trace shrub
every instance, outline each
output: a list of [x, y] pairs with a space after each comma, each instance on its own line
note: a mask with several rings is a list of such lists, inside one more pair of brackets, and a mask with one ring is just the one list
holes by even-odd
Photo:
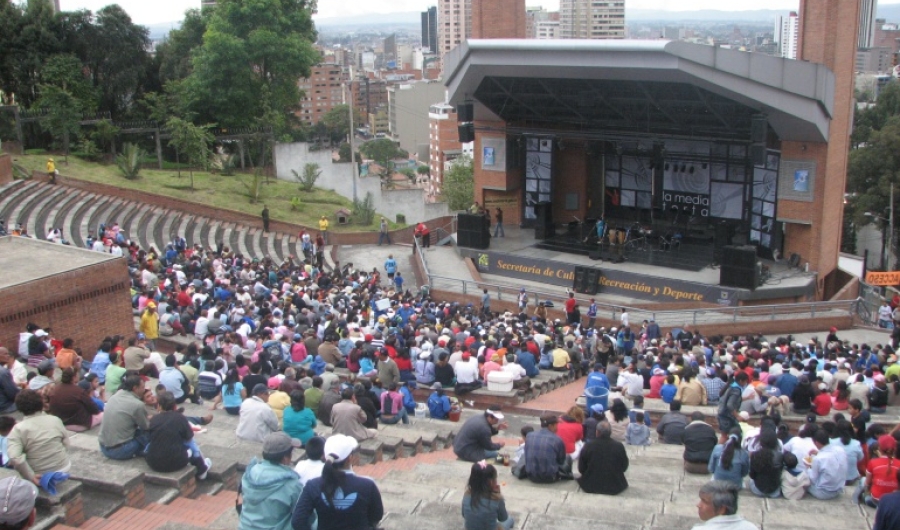
[[302, 175], [296, 172], [298, 171], [291, 170], [295, 178], [300, 184], [300, 191], [309, 192], [313, 191], [316, 182], [321, 174], [320, 166], [315, 163], [308, 163], [304, 166]]
[[122, 153], [116, 157], [116, 164], [125, 179], [134, 180], [138, 178], [141, 168], [141, 164], [144, 154], [138, 146], [127, 142], [123, 147]]

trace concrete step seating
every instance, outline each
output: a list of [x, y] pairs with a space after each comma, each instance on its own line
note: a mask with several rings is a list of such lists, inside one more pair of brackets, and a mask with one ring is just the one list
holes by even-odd
[[[508, 510], [516, 520], [516, 527], [531, 530], [598, 527], [625, 530], [688, 529], [699, 522], [697, 515], [697, 491], [710, 477], [686, 474], [682, 470], [682, 446], [652, 445], [648, 447], [628, 447], [630, 465], [627, 474], [629, 489], [615, 497], [588, 494], [581, 492], [575, 480], [547, 485], [516, 479], [507, 468], [499, 467], [499, 479]], [[376, 480], [383, 494], [386, 515], [380, 526], [386, 530], [399, 530], [408, 528], [460, 530], [464, 528], [460, 507], [471, 464], [458, 460], [450, 453], [445, 461], [434, 464], [420, 464], [410, 470], [396, 471]], [[834, 530], [871, 528], [874, 510], [851, 504], [849, 490], [842, 499], [827, 501], [804, 498], [801, 502], [781, 499], [761, 499], [744, 490], [741, 494], [739, 513], [764, 530], [786, 530], [790, 528]], [[356, 471], [364, 476], [368, 468], [363, 465]]]
[[[235, 251], [254, 258], [272, 257], [276, 262], [282, 262], [290, 255], [301, 255], [296, 234], [272, 232], [265, 234], [259, 226], [247, 226], [194, 215], [188, 212], [162, 208], [70, 188], [60, 184], [55, 185], [31, 180], [27, 181], [15, 181], [0, 188], [0, 217], [11, 230], [18, 222], [27, 228], [29, 235], [42, 239], [51, 227], [61, 227], [65, 239], [75, 246], [84, 247], [88, 233], [96, 235], [100, 223], [118, 222], [129, 238], [136, 241], [144, 248], [153, 247], [161, 251], [175, 236], [184, 236], [190, 246], [196, 243], [214, 248], [219, 240]], [[325, 252], [326, 261], [331, 267], [330, 252]]]

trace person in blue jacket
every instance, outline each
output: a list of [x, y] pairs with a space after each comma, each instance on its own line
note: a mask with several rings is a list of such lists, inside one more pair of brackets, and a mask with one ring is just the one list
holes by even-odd
[[447, 419], [451, 408], [451, 403], [449, 398], [444, 395], [443, 387], [441, 383], [435, 383], [432, 387], [434, 391], [429, 398], [427, 403], [431, 418], [436, 419]]

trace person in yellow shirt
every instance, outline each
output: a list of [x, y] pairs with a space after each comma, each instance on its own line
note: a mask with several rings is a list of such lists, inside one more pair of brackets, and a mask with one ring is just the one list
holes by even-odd
[[47, 174], [49, 175], [51, 183], [55, 183], [56, 179], [58, 175], [58, 170], [56, 169], [55, 162], [53, 158], [48, 158], [46, 164]]
[[328, 243], [328, 233], [329, 221], [324, 214], [319, 221], [319, 229], [326, 244]]
[[159, 318], [156, 309], [156, 304], [153, 302], [148, 302], [144, 311], [141, 317], [140, 330], [145, 335], [147, 342], [147, 347], [151, 352], [156, 351], [155, 346], [155, 341], [159, 336]]

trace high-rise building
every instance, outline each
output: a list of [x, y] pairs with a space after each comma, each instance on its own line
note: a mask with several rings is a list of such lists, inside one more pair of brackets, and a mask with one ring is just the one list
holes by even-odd
[[337, 105], [344, 103], [343, 85], [344, 81], [343, 68], [337, 64], [320, 64], [311, 68], [310, 77], [300, 80], [298, 86], [304, 92], [300, 104], [300, 108], [295, 114], [305, 123], [311, 125], [319, 123], [324, 115]]
[[560, 0], [560, 37], [564, 39], [625, 39], [625, 0]]
[[558, 11], [550, 12], [542, 7], [526, 7], [526, 38], [531, 39], [552, 39], [559, 38], [559, 25], [560, 15]]
[[436, 53], [442, 57], [470, 36], [471, 27], [469, 23], [471, 19], [471, 0], [439, 0], [437, 14], [438, 32], [437, 30], [438, 40]]
[[522, 39], [526, 38], [526, 19], [525, 0], [471, 0], [471, 25], [470, 38], [479, 39], [516, 38]]
[[396, 34], [391, 34], [383, 40], [383, 65], [389, 68], [393, 67], [396, 68], [402, 65], [398, 65], [398, 51]]
[[774, 31], [775, 40], [778, 45], [779, 51], [779, 55], [784, 58], [797, 59], [799, 27], [799, 18], [796, 12], [790, 12], [789, 16], [777, 16]]
[[432, 6], [421, 13], [421, 29], [422, 35], [421, 39], [422, 47], [428, 49], [433, 53], [437, 53], [437, 44], [438, 40], [437, 29], [437, 6]]
[[860, 0], [859, 26], [858, 35], [858, 48], [872, 48], [875, 44], [875, 39], [876, 19], [877, 9], [876, 0]]

